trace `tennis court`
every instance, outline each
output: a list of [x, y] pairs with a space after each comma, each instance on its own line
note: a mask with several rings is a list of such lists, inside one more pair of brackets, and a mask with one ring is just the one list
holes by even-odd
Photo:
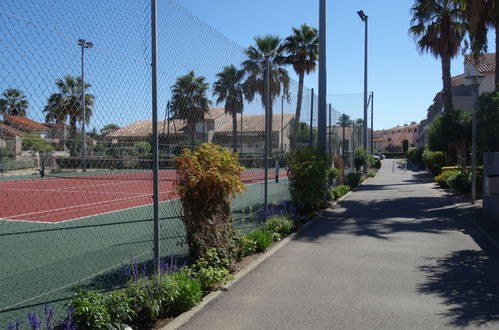
[[[0, 205], [5, 205], [0, 210], [0, 219], [15, 221], [57, 223], [146, 205], [152, 203], [152, 171], [135, 171], [110, 173], [100, 172], [95, 173], [89, 172], [68, 174], [64, 177], [50, 177], [27, 180], [19, 180], [0, 182]], [[174, 183], [176, 178], [176, 171], [171, 169], [159, 171], [160, 189], [160, 202], [178, 198]], [[246, 185], [263, 181], [264, 173], [261, 169], [252, 169], [242, 172], [242, 180]], [[286, 176], [286, 172], [282, 171], [278, 174], [282, 177]]]
[[[43, 314], [44, 304], [48, 303], [59, 315], [65, 311], [65, 302], [80, 288], [109, 290], [123, 285], [122, 267], [130, 265], [132, 258], [140, 265], [151, 267], [153, 239], [152, 194], [151, 171], [137, 170], [56, 174], [62, 176], [39, 178], [27, 177], [0, 181], [0, 239], [1, 243], [0, 256], [3, 262], [3, 270], [0, 274], [0, 327], [19, 318], [24, 320], [28, 312]], [[174, 188], [175, 172], [169, 169], [160, 171], [160, 235], [161, 259], [166, 260], [182, 259], [186, 255], [187, 246], [183, 244], [185, 232], [181, 219], [182, 208]], [[257, 227], [263, 215], [263, 169], [246, 169], [242, 175], [247, 190], [233, 201], [232, 208], [236, 228], [245, 231]], [[289, 200], [288, 183], [285, 171], [281, 171], [279, 183], [275, 182], [275, 173], [272, 169], [269, 173], [269, 203]]]

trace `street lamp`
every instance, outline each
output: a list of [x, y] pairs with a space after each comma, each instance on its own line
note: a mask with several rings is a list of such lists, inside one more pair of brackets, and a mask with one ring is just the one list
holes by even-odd
[[[367, 151], [367, 138], [368, 134], [367, 129], [367, 119], [368, 121], [367, 110], [368, 106], [367, 102], [367, 67], [368, 61], [367, 63], [368, 40], [368, 16], [361, 10], [356, 12], [365, 24], [365, 32], [364, 67], [364, 108], [363, 117], [364, 115], [363, 122], [363, 148]], [[367, 175], [367, 161], [363, 167], [363, 173]]]
[[471, 204], [475, 204], [476, 198], [476, 129], [477, 131], [476, 122], [476, 112], [477, 102], [479, 91], [479, 87], [485, 76], [480, 74], [471, 74], [468, 71], [465, 78], [465, 85], [471, 86], [472, 96], [472, 102], [473, 106], [472, 115], [472, 160], [471, 158], [472, 166], [472, 176], [471, 199]]
[[89, 42], [84, 39], [79, 39], [78, 44], [81, 48], [81, 67], [82, 101], [82, 113], [83, 119], [82, 123], [83, 145], [83, 167], [82, 171], [85, 172], [87, 167], [86, 164], [86, 134], [85, 130], [86, 118], [85, 90], [85, 86], [84, 65], [84, 52], [85, 48], [92, 48], [94, 43]]

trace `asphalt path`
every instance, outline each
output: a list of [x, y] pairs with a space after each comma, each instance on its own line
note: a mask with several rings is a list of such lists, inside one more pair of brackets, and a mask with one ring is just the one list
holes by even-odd
[[382, 168], [377, 175], [343, 200], [338, 207], [326, 212], [287, 244], [209, 304], [184, 325], [183, 329], [396, 329], [499, 328], [499, 255], [474, 228], [449, 197], [445, 197], [428, 178], [425, 173], [403, 169], [396, 164], [392, 173], [392, 160], [384, 160]]

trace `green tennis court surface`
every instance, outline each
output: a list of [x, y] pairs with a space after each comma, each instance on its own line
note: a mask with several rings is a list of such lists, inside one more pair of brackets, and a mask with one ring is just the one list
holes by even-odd
[[[60, 317], [65, 311], [65, 303], [78, 288], [99, 288], [106, 290], [121, 286], [124, 281], [122, 266], [130, 264], [132, 257], [136, 258], [140, 268], [144, 265], [151, 268], [152, 252], [152, 206], [138, 207], [90, 217], [84, 219], [54, 224], [7, 221], [0, 222], [0, 255], [3, 270], [0, 274], [0, 329], [17, 319], [26, 320], [27, 313], [34, 312], [43, 315], [43, 304], [48, 303]], [[168, 263], [172, 258], [180, 260], [186, 256], [187, 247], [183, 243], [184, 229], [180, 219], [181, 207], [179, 200], [170, 200], [160, 204], [161, 230], [161, 255]], [[256, 227], [262, 214], [263, 183], [249, 184], [245, 193], [237, 197], [233, 204], [234, 219], [236, 228], [246, 230]], [[280, 179], [279, 184], [269, 180], [269, 202], [279, 202], [289, 200], [287, 179]]]

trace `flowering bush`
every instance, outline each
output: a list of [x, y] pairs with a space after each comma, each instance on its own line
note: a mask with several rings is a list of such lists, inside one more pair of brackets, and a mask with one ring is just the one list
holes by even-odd
[[215, 248], [219, 251], [223, 250], [229, 256], [234, 252], [234, 234], [230, 202], [238, 193], [242, 193], [245, 189], [240, 177], [244, 168], [238, 164], [237, 155], [229, 150], [217, 145], [208, 143], [202, 145], [199, 149], [193, 152], [186, 148], [177, 159], [177, 169], [178, 179], [177, 184], [184, 213], [183, 220], [186, 230], [186, 237], [189, 248], [189, 256], [191, 260], [195, 260], [206, 255], [207, 251], [211, 248]]

